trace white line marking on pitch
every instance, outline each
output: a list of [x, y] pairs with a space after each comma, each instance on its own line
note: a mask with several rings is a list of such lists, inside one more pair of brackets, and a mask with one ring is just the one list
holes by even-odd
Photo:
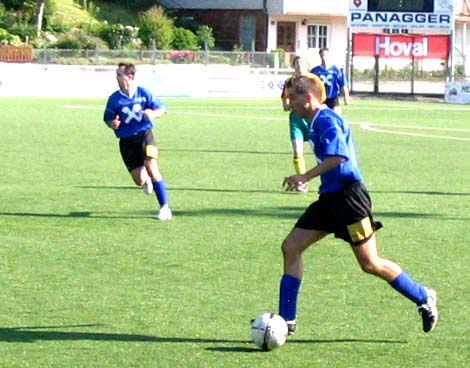
[[[365, 130], [375, 132], [388, 134], [403, 135], [424, 138], [429, 138], [444, 139], [453, 140], [470, 141], [470, 138], [460, 137], [455, 137], [440, 135], [432, 135], [420, 133], [405, 132], [383, 129], [372, 127], [370, 123], [359, 123], [361, 128]], [[448, 131], [457, 132], [470, 132], [470, 129], [464, 129], [442, 128], [431, 127], [417, 126], [400, 126], [389, 124], [378, 125], [381, 126], [389, 126], [397, 128], [411, 129], [430, 130]]]

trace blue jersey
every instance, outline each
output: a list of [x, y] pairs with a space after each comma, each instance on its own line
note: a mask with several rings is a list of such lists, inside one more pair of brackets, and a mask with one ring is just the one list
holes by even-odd
[[339, 191], [352, 183], [363, 180], [358, 164], [354, 143], [352, 137], [352, 133], [348, 124], [337, 114], [323, 104], [313, 119], [310, 125], [309, 134], [309, 139], [319, 163], [329, 156], [341, 156], [346, 160], [334, 169], [327, 172], [321, 175], [320, 194]]
[[341, 94], [341, 89], [348, 84], [346, 77], [342, 69], [332, 64], [329, 68], [325, 68], [321, 65], [318, 65], [310, 71], [321, 79], [325, 86], [327, 98], [331, 99], [336, 97]]
[[130, 97], [123, 93], [119, 90], [115, 92], [109, 97], [103, 119], [107, 123], [113, 120], [116, 116], [120, 117], [121, 123], [119, 127], [115, 132], [116, 136], [120, 138], [126, 138], [136, 135], [141, 132], [153, 128], [153, 123], [142, 114], [145, 109], [167, 109], [161, 101], [145, 88], [141, 87], [137, 87], [134, 94]]

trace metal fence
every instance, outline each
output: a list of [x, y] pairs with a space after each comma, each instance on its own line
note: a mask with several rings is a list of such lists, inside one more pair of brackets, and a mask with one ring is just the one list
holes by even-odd
[[160, 64], [217, 64], [240, 65], [248, 65], [255, 68], [272, 68], [285, 67], [286, 54], [279, 57], [279, 53], [275, 52], [270, 53], [260, 52], [230, 51], [232, 52], [216, 51], [185, 51], [173, 50], [169, 51], [155, 50], [102, 50], [98, 49], [82, 50], [71, 50], [49, 49], [33, 49], [33, 62], [36, 63], [68, 65], [114, 65], [117, 59], [127, 62], [132, 62], [138, 64], [147, 64], [151, 65]]
[[[72, 50], [42, 48], [32, 50], [31, 62], [35, 64], [56, 65], [116, 65], [116, 62], [131, 62], [135, 64], [160, 65], [172, 64], [219, 65], [247, 66], [257, 73], [266, 74], [285, 74], [291, 72], [290, 63], [295, 54], [282, 52], [226, 51], [181, 51], [173, 50], [165, 51], [153, 49], [147, 50], [102, 50], [98, 49]], [[448, 76], [448, 66], [443, 62], [431, 64], [431, 61], [409, 61], [399, 64], [394, 61], [383, 60], [378, 70], [373, 64], [373, 59], [368, 60], [356, 58], [352, 58], [350, 62], [350, 68], [347, 72], [352, 92], [381, 93], [426, 94], [443, 94]], [[466, 80], [465, 76], [457, 75], [451, 79], [460, 80]]]

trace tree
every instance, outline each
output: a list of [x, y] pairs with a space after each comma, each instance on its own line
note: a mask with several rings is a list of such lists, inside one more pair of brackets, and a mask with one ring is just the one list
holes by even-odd
[[206, 25], [201, 25], [198, 29], [196, 33], [198, 39], [202, 46], [206, 49], [209, 47], [214, 47], [215, 43], [215, 40], [213, 34], [213, 29], [210, 27]]
[[174, 19], [167, 17], [164, 13], [164, 8], [155, 6], [139, 15], [139, 36], [145, 46], [151, 47], [154, 40], [158, 49], [167, 50], [172, 48], [174, 37]]

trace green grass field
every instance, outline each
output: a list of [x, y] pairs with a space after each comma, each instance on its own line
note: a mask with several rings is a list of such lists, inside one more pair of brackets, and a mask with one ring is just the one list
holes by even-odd
[[[386, 225], [378, 234], [381, 253], [403, 265], [417, 280], [438, 289], [441, 320], [432, 334], [424, 334], [415, 306], [382, 281], [361, 272], [347, 244], [329, 237], [305, 253], [305, 276], [299, 300], [299, 331], [280, 350], [261, 353], [250, 341], [249, 319], [267, 311], [277, 311], [278, 285], [282, 271], [281, 241], [316, 194], [291, 194], [280, 191], [283, 177], [293, 172], [286, 114], [281, 111], [279, 100], [212, 99], [164, 99], [171, 113], [157, 122], [155, 132], [160, 146], [160, 165], [168, 185], [175, 220], [161, 223], [153, 218], [157, 207], [155, 196], [146, 196], [133, 184], [122, 163], [114, 135], [101, 121], [104, 100], [23, 99], [0, 99], [1, 206], [0, 211], [0, 367], [347, 367], [467, 367], [470, 360], [470, 250], [470, 131], [468, 106], [382, 100], [357, 100], [345, 109], [345, 117], [352, 123], [364, 178], [373, 198], [376, 217]], [[306, 160], [313, 166], [311, 153]]]

